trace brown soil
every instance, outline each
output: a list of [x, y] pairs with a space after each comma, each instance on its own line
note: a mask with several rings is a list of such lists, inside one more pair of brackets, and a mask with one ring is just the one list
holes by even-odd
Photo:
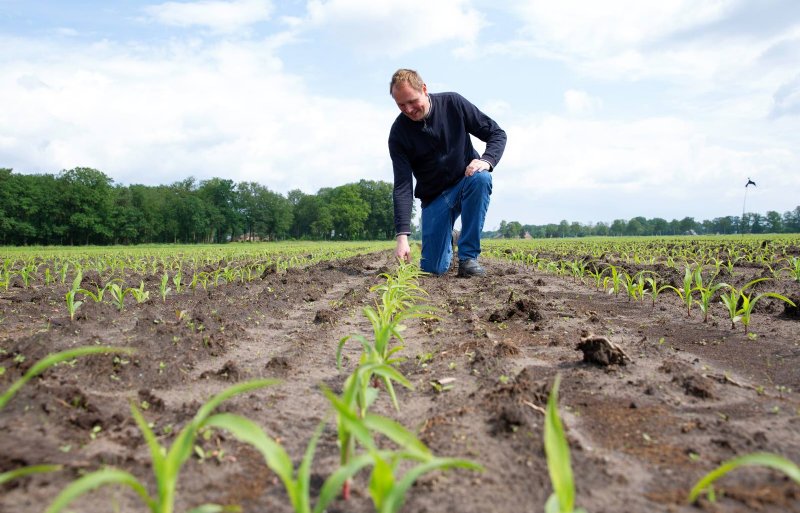
[[[762, 300], [751, 328], [758, 336], [748, 339], [738, 323], [734, 331], [717, 304], [707, 324], [696, 309], [689, 319], [674, 294], [661, 296], [656, 306], [608, 295], [586, 285], [503, 261], [486, 259], [487, 278], [459, 279], [453, 273], [421, 280], [441, 318], [409, 322], [400, 370], [415, 384], [415, 390], [398, 390], [401, 412], [395, 412], [384, 394], [372, 408], [416, 431], [436, 455], [469, 458], [486, 466], [483, 474], [462, 470], [426, 475], [410, 490], [404, 512], [541, 511], [551, 490], [542, 444], [543, 410], [554, 376], [561, 374], [560, 410], [568, 434], [580, 505], [592, 512], [800, 512], [800, 487], [777, 472], [751, 467], [733, 472], [717, 485], [718, 501], [687, 505], [686, 494], [699, 477], [728, 458], [757, 451], [775, 452], [800, 463], [800, 325], [795, 311], [783, 313], [782, 303]], [[145, 415], [167, 445], [207, 398], [234, 383], [259, 377], [280, 377], [281, 385], [248, 393], [224, 403], [221, 409], [250, 417], [281, 442], [297, 464], [316, 425], [330, 410], [318, 387], [322, 382], [337, 391], [359, 358], [359, 344], [345, 345], [345, 371], [335, 369], [335, 346], [346, 334], [370, 334], [370, 325], [359, 309], [375, 300], [369, 289], [391, 265], [391, 254], [381, 253], [265, 275], [250, 284], [225, 284], [135, 305], [131, 297], [121, 313], [112, 304], [85, 302], [74, 322], [65, 314], [64, 287], [11, 288], [0, 294], [0, 365], [7, 368], [0, 380], [2, 390], [45, 354], [81, 345], [100, 344], [135, 347], [138, 353], [132, 357], [92, 356], [50, 370], [25, 386], [0, 414], [0, 472], [37, 463], [63, 463], [63, 471], [19, 479], [0, 488], [0, 512], [42, 512], [61, 489], [80, 475], [107, 465], [128, 470], [154, 489], [148, 448], [132, 419], [128, 403], [147, 404]], [[176, 512], [209, 502], [240, 505], [245, 512], [290, 512], [285, 490], [257, 452], [221, 432], [200, 441], [208, 459], [192, 458], [182, 470]], [[132, 491], [116, 487], [100, 489], [74, 503], [74, 512], [146, 511]], [[335, 427], [330, 422], [318, 445], [311, 485], [315, 490], [338, 463]], [[328, 511], [372, 512], [364, 475], [358, 476], [350, 501], [337, 500]], [[431, 381], [454, 377], [453, 388], [438, 393]], [[783, 294], [800, 296], [797, 283], [784, 284]], [[587, 348], [586, 341], [604, 338], [612, 344]], [[152, 278], [142, 277], [150, 290], [158, 286]], [[587, 349], [601, 356], [584, 362]], [[127, 283], [138, 283], [140, 277], [128, 276]]]

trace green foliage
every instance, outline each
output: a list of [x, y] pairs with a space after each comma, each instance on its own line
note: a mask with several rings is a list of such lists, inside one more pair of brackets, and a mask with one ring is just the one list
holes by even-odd
[[560, 375], [557, 375], [549, 395], [544, 424], [544, 444], [548, 468], [553, 488], [553, 492], [545, 504], [545, 513], [586, 513], [582, 508], [575, 509], [575, 489], [570, 457], [569, 448], [557, 408]]
[[712, 484], [717, 480], [728, 473], [741, 467], [748, 466], [762, 466], [774, 469], [782, 472], [788, 477], [800, 485], [800, 467], [791, 461], [778, 455], [767, 453], [753, 453], [746, 455], [734, 458], [723, 463], [718, 467], [707, 474], [697, 482], [691, 491], [688, 498], [689, 502], [694, 502], [704, 490], [708, 489], [710, 497], [713, 489]]
[[277, 240], [289, 237], [346, 240], [391, 239], [394, 232], [392, 204], [392, 186], [389, 182], [364, 180], [318, 191], [317, 195], [306, 195], [295, 190], [285, 196], [254, 182], [235, 183], [229, 179], [213, 178], [198, 182], [192, 177], [172, 184], [152, 187], [140, 185], [120, 186], [100, 171], [89, 168], [75, 168], [58, 174], [28, 175], [17, 174], [8, 169], [0, 169], [0, 245], [65, 245], [167, 243], [223, 243], [236, 240]]
[[[221, 403], [234, 396], [256, 389], [277, 384], [276, 380], [261, 379], [240, 383], [222, 391], [203, 404], [193, 418], [180, 432], [169, 449], [162, 446], [146, 420], [135, 404], [131, 403], [131, 412], [149, 447], [153, 470], [156, 481], [156, 494], [151, 497], [146, 488], [137, 478], [127, 472], [114, 469], [103, 469], [87, 474], [68, 485], [56, 498], [47, 509], [45, 513], [59, 513], [78, 497], [99, 487], [112, 484], [127, 486], [136, 492], [152, 513], [173, 513], [174, 503], [180, 469], [192, 454], [195, 440], [200, 430], [207, 426], [229, 425], [224, 422], [228, 417], [236, 417], [229, 414], [210, 415]], [[219, 507], [204, 505], [193, 511], [220, 511]]]

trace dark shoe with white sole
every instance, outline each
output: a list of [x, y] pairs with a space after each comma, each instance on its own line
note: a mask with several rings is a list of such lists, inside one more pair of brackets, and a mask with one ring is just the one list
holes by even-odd
[[486, 273], [483, 267], [478, 263], [477, 259], [467, 259], [465, 260], [459, 260], [458, 277], [464, 277], [468, 278], [471, 277], [476, 276], [480, 277], [485, 276]]

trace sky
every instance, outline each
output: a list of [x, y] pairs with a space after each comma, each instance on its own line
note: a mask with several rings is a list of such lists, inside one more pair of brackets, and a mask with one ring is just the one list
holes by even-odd
[[[387, 142], [389, 128], [399, 112], [387, 90], [392, 73], [399, 68], [418, 69], [431, 92], [457, 91], [496, 121], [509, 135], [505, 154], [493, 172], [493, 193], [484, 229], [496, 229], [502, 220], [531, 224], [612, 222], [637, 216], [702, 220], [748, 212], [789, 211], [800, 205], [800, 7], [797, 0], [558, 0], [214, 0], [184, 1], [0, 0], [0, 166], [25, 174], [58, 172], [77, 167], [97, 168], [118, 184], [166, 185], [192, 177], [199, 181], [213, 177], [257, 182], [282, 195], [296, 188], [309, 194], [362, 179], [393, 181]], [[749, 178], [758, 185], [744, 188]]]

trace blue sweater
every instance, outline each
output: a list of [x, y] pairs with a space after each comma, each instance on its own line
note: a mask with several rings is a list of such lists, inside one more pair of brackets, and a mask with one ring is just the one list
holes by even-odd
[[[411, 214], [413, 201], [412, 191], [412, 175], [416, 182], [413, 192], [413, 196], [420, 198], [423, 208], [436, 198], [441, 192], [457, 183], [465, 177], [465, 169], [473, 159], [480, 158], [487, 161], [494, 168], [502, 156], [507, 140], [506, 133], [490, 118], [458, 93], [430, 93], [431, 109], [426, 120], [417, 122], [400, 113], [391, 127], [388, 144], [394, 172], [394, 218], [396, 233], [410, 233]], [[470, 133], [485, 142], [487, 147], [481, 157], [471, 144]]]

